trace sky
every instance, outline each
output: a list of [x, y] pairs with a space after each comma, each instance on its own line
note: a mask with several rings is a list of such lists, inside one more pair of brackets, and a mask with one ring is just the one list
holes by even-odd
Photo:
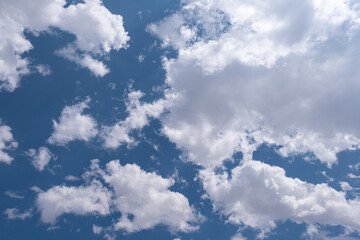
[[1, 0], [0, 5], [0, 235], [3, 240], [24, 239], [168, 239], [172, 240], [209, 239], [249, 240], [254, 239], [360, 239], [360, 130], [359, 125], [360, 77], [360, 3], [355, 0], [275, 0], [271, 1], [249, 0], [102, 0]]

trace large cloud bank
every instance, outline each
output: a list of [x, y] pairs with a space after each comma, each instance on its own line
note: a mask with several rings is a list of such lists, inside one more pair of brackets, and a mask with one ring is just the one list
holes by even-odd
[[[198, 175], [215, 209], [227, 217], [230, 222], [260, 229], [265, 232], [276, 226], [276, 222], [288, 219], [299, 222], [342, 225], [354, 230], [359, 230], [359, 200], [347, 200], [345, 192], [339, 192], [325, 184], [312, 185], [300, 180], [287, 177], [283, 169], [253, 160], [253, 152], [262, 144], [271, 144], [279, 146], [278, 151], [284, 157], [301, 154], [311, 154], [320, 161], [330, 167], [337, 163], [337, 154], [342, 151], [358, 149], [360, 140], [359, 115], [359, 69], [360, 5], [355, 1], [332, 1], [310, 0], [301, 1], [191, 0], [183, 0], [180, 10], [159, 22], [148, 26], [148, 31], [160, 38], [164, 48], [173, 48], [178, 54], [176, 58], [170, 59], [164, 58], [167, 89], [165, 93], [168, 111], [161, 119], [163, 126], [162, 131], [180, 149], [187, 153], [187, 159], [205, 168]], [[226, 174], [217, 174], [214, 170], [238, 151], [242, 151], [244, 158], [240, 165], [233, 169], [231, 177]]]
[[330, 166], [337, 161], [337, 153], [346, 149], [354, 149], [358, 147], [360, 134], [358, 109], [359, 95], [358, 72], [359, 54], [359, 5], [354, 1], [252, 1], [235, 0], [231, 1], [198, 1], [183, 1], [182, 9], [158, 23], [149, 26], [148, 30], [162, 39], [164, 48], [170, 46], [178, 50], [178, 57], [174, 59], [164, 59], [164, 66], [167, 72], [168, 95], [173, 103], [168, 115], [163, 120], [165, 134], [181, 148], [188, 151], [190, 159], [202, 165], [213, 166], [230, 157], [234, 151], [243, 151], [247, 158], [251, 158], [252, 151], [260, 144], [265, 143], [283, 146], [279, 151], [283, 156], [311, 152], [321, 161]]

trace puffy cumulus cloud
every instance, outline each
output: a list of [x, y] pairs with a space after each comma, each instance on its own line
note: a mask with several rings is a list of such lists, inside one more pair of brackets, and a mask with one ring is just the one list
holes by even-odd
[[28, 156], [31, 157], [32, 161], [32, 165], [39, 171], [43, 171], [46, 166], [48, 165], [51, 160], [52, 159], [56, 159], [56, 156], [46, 147], [40, 147], [38, 150], [38, 151], [35, 149], [29, 149], [27, 153]]
[[[162, 224], [168, 226], [170, 230], [176, 232], [180, 231], [185, 232], [193, 231], [197, 229], [196, 223], [202, 218], [196, 215], [190, 206], [186, 197], [179, 193], [170, 191], [169, 188], [174, 184], [174, 180], [164, 178], [154, 173], [148, 173], [140, 169], [140, 167], [134, 164], [130, 165], [121, 166], [119, 161], [112, 161], [106, 165], [107, 174], [103, 175], [105, 180], [114, 190], [114, 204], [117, 210], [121, 212], [123, 216], [119, 220], [115, 225], [115, 229], [123, 229], [129, 232], [134, 232], [152, 228], [157, 225]], [[132, 219], [127, 216], [133, 215]]]
[[200, 171], [199, 176], [208, 195], [212, 201], [214, 208], [226, 216], [229, 222], [236, 224], [244, 224], [253, 228], [261, 229], [265, 232], [276, 226], [276, 221], [284, 221], [288, 219], [298, 222], [303, 222], [311, 224], [340, 225], [356, 230], [360, 231], [360, 203], [359, 199], [349, 200], [345, 197], [346, 193], [337, 191], [326, 184], [311, 184], [300, 180], [287, 177], [284, 170], [279, 167], [273, 166], [257, 161], [252, 160], [245, 162], [231, 171], [231, 177], [227, 173], [217, 174], [209, 169]]
[[39, 193], [36, 200], [36, 204], [41, 213], [41, 220], [46, 223], [54, 224], [59, 216], [66, 214], [75, 214], [80, 215], [93, 214], [106, 215], [110, 213], [110, 206], [111, 194], [108, 189], [104, 188], [101, 183], [94, 181], [90, 184], [85, 186], [74, 187], [62, 186], [56, 186], [51, 188], [44, 192]]
[[120, 219], [114, 220], [114, 225], [106, 228], [100, 227], [94, 225], [93, 229], [94, 233], [99, 234], [103, 232], [109, 235], [114, 231], [123, 230], [129, 233], [153, 228], [158, 225], [166, 225], [171, 231], [178, 232], [187, 232], [196, 230], [199, 222], [203, 217], [194, 210], [190, 205], [186, 197], [179, 193], [168, 190], [174, 183], [173, 179], [164, 178], [154, 173], [149, 173], [142, 170], [135, 164], [126, 164], [123, 167], [117, 159], [108, 163], [105, 170], [101, 169], [99, 165], [99, 160], [93, 160], [89, 171], [85, 172], [83, 176], [86, 183], [78, 187], [56, 186], [44, 192], [39, 193], [37, 199], [37, 206], [41, 213], [41, 218], [43, 222], [50, 223], [55, 223], [57, 217], [66, 213], [70, 213], [82, 215], [92, 213], [96, 213], [102, 215], [121, 213]]
[[66, 106], [63, 110], [60, 117], [59, 122], [53, 121], [54, 131], [48, 140], [50, 144], [65, 146], [68, 142], [76, 140], [88, 141], [92, 138], [96, 136], [98, 132], [96, 126], [97, 128], [97, 122], [89, 115], [82, 114], [85, 109], [89, 107], [90, 98], [85, 99], [87, 100], [71, 106]]
[[9, 164], [13, 161], [13, 157], [10, 156], [6, 151], [14, 149], [16, 149], [18, 145], [19, 144], [15, 141], [11, 132], [11, 128], [8, 126], [3, 124], [0, 118], [0, 162], [3, 162]]
[[158, 23], [150, 25], [147, 29], [163, 40], [165, 46], [171, 46], [179, 51], [176, 59], [164, 59], [164, 67], [167, 73], [166, 82], [169, 88], [165, 91], [166, 99], [170, 102], [167, 115], [162, 118], [164, 132], [178, 147], [187, 151], [190, 159], [203, 166], [214, 166], [231, 157], [234, 151], [242, 151], [247, 159], [251, 159], [253, 151], [262, 143], [275, 144], [281, 146], [279, 153], [284, 156], [311, 152], [329, 167], [337, 161], [337, 153], [346, 149], [357, 149], [359, 145], [360, 131], [358, 124], [360, 116], [357, 111], [359, 99], [358, 69], [359, 57], [359, 4], [354, 1], [329, 1], [313, 0], [288, 2], [281, 0], [275, 2], [236, 0], [226, 1], [198, 0], [186, 0], [179, 11]]
[[0, 2], [0, 77], [1, 89], [12, 91], [19, 86], [20, 78], [25, 74], [29, 74], [29, 60], [20, 56], [24, 53], [32, 49], [32, 44], [25, 38], [24, 33], [25, 29], [36, 34], [48, 31], [51, 26], [75, 35], [75, 41], [60, 51], [64, 54], [65, 48], [73, 50], [62, 55], [66, 58], [77, 63], [93, 72], [97, 76], [103, 76], [109, 71], [103, 63], [96, 58], [108, 53], [112, 50], [118, 50], [127, 46], [127, 42], [129, 38], [123, 26], [123, 20], [121, 16], [113, 14], [104, 6], [101, 0], [86, 0], [83, 2], [66, 6], [66, 0], [42, 0], [31, 3], [25, 0], [18, 0], [12, 1], [6, 0]]
[[33, 217], [32, 216], [32, 209], [26, 211], [22, 213], [16, 208], [9, 208], [4, 211], [5, 216], [6, 215], [9, 220], [13, 220], [17, 219], [24, 220], [27, 218]]
[[126, 109], [128, 116], [123, 120], [118, 122], [112, 126], [104, 126], [101, 132], [101, 136], [104, 141], [104, 147], [114, 149], [124, 144], [126, 144], [130, 146], [136, 143], [135, 139], [130, 136], [131, 132], [134, 130], [139, 130], [148, 124], [151, 118], [158, 118], [162, 114], [165, 109], [166, 100], [162, 99], [158, 100], [151, 103], [147, 103], [139, 101], [144, 94], [139, 91], [131, 91], [128, 95], [126, 103]]

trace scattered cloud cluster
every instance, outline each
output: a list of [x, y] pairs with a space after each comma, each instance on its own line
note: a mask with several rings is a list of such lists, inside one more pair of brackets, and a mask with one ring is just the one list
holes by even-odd
[[[89, 214], [108, 215], [114, 212], [120, 212], [122, 215], [111, 228], [114, 230], [124, 230], [129, 233], [151, 228], [160, 224], [168, 226], [170, 230], [176, 232], [180, 231], [185, 232], [197, 230], [197, 223], [203, 218], [190, 206], [186, 197], [179, 193], [170, 191], [169, 188], [174, 184], [174, 180], [164, 178], [154, 173], [149, 173], [142, 170], [135, 164], [131, 164], [121, 165], [119, 161], [115, 160], [108, 163], [105, 170], [101, 169], [99, 165], [99, 160], [93, 160], [89, 171], [85, 172], [83, 176], [85, 183], [79, 187], [56, 186], [38, 194], [36, 204], [41, 213], [41, 218], [43, 222], [54, 224], [58, 217], [64, 214], [70, 214], [84, 215]], [[96, 228], [94, 232], [99, 232], [101, 228]]]
[[[285, 157], [310, 153], [318, 160], [330, 167], [337, 163], [337, 154], [342, 151], [359, 149], [360, 135], [358, 107], [360, 86], [358, 82], [359, 70], [359, 55], [360, 19], [359, 4], [354, 1], [332, 1], [312, 0], [287, 2], [282, 0], [274, 2], [234, 0], [230, 1], [194, 0], [185, 0], [178, 11], [158, 22], [148, 26], [147, 30], [162, 40], [162, 48], [171, 47], [179, 52], [176, 58], [163, 60], [166, 77], [165, 99], [167, 103], [167, 113], [161, 116], [162, 131], [177, 147], [185, 152], [188, 159], [206, 168], [199, 175], [205, 189], [215, 208], [232, 223], [249, 226], [263, 230], [263, 234], [276, 226], [276, 222], [288, 219], [299, 222], [340, 225], [359, 230], [359, 200], [347, 200], [345, 192], [336, 191], [325, 184], [315, 185], [287, 177], [283, 169], [267, 165], [253, 160], [253, 152], [262, 144], [277, 145], [279, 154]], [[232, 176], [216, 174], [214, 170], [238, 151], [243, 153], [243, 163], [232, 171]], [[340, 186], [348, 191], [352, 187], [343, 182]], [[243, 239], [240, 233], [233, 238]]]
[[88, 141], [92, 138], [96, 136], [98, 132], [97, 127], [97, 123], [90, 115], [82, 114], [85, 109], [89, 108], [90, 97], [86, 99], [86, 100], [77, 104], [70, 106], [66, 106], [63, 110], [60, 117], [59, 122], [53, 121], [54, 131], [48, 140], [49, 143], [52, 144], [63, 146], [72, 141], [77, 140]]
[[33, 47], [29, 40], [24, 36], [24, 31], [30, 32], [34, 34], [38, 34], [51, 31], [51, 28], [56, 28], [74, 35], [76, 39], [56, 53], [88, 69], [97, 76], [104, 76], [109, 71], [103, 63], [98, 58], [108, 53], [112, 50], [118, 50], [127, 46], [127, 42], [129, 38], [123, 26], [123, 20], [121, 16], [113, 14], [104, 6], [101, 0], [86, 0], [80, 3], [70, 5], [66, 7], [67, 2], [64, 0], [43, 0], [35, 2], [31, 2], [24, 0], [17, 0], [11, 1], [7, 0], [0, 3], [0, 84], [0, 88], [9, 91], [13, 91], [19, 86], [21, 77], [30, 72], [29, 68], [30, 60], [22, 57], [23, 53], [30, 51]]
[[9, 150], [15, 149], [18, 147], [18, 143], [15, 141], [11, 132], [11, 128], [8, 126], [3, 124], [0, 118], [0, 162], [3, 162], [9, 164], [13, 161], [13, 157], [12, 157], [6, 152]]
[[[337, 154], [342, 151], [359, 149], [360, 143], [359, 113], [360, 91], [359, 77], [360, 4], [355, 1], [337, 0], [252, 1], [242, 0], [183, 0], [179, 9], [159, 22], [148, 25], [147, 30], [162, 40], [161, 48], [174, 48], [178, 54], [172, 60], [164, 57], [163, 64], [166, 74], [164, 97], [150, 103], [142, 102], [143, 91], [129, 91], [126, 104], [127, 117], [111, 126], [99, 126], [96, 120], [84, 111], [89, 108], [90, 98], [74, 105], [65, 107], [58, 120], [53, 121], [53, 132], [47, 141], [51, 145], [65, 146], [72, 141], [89, 141], [97, 137], [101, 139], [104, 149], [115, 149], [123, 145], [132, 146], [138, 143], [133, 133], [148, 125], [152, 118], [160, 119], [162, 133], [180, 149], [184, 151], [186, 158], [201, 167], [197, 177], [205, 190], [204, 197], [210, 200], [215, 211], [223, 215], [229, 223], [261, 230], [257, 238], [263, 238], [280, 222], [290, 220], [307, 224], [306, 236], [310, 238], [326, 238], [325, 234], [316, 225], [342, 225], [349, 231], [360, 231], [360, 202], [358, 198], [348, 199], [347, 193], [360, 189], [346, 181], [337, 182], [340, 190], [336, 190], [325, 183], [315, 184], [286, 176], [285, 170], [253, 159], [253, 152], [262, 144], [276, 145], [278, 153], [283, 157], [312, 154], [307, 160], [317, 159], [330, 168], [337, 163]], [[107, 237], [116, 231], [131, 233], [164, 225], [172, 232], [195, 232], [204, 218], [189, 202], [183, 194], [169, 190], [174, 184], [174, 179], [143, 170], [136, 164], [121, 165], [118, 160], [111, 161], [102, 169], [99, 160], [93, 160], [89, 170], [84, 173], [82, 179], [71, 175], [64, 177], [68, 185], [54, 186], [44, 191], [34, 187], [37, 195], [36, 204], [44, 223], [55, 224], [58, 218], [66, 214], [108, 216], [112, 218], [112, 226], [93, 226], [93, 232]], [[21, 55], [32, 49], [32, 45], [25, 36], [26, 31], [36, 35], [56, 28], [74, 35], [76, 39], [54, 53], [90, 70], [97, 77], [105, 76], [111, 70], [100, 60], [111, 51], [126, 48], [129, 38], [123, 26], [122, 17], [111, 13], [100, 0], [87, 0], [74, 4], [67, 4], [65, 0], [40, 0], [35, 3], [23, 0], [8, 0], [0, 2], [0, 90], [14, 91], [19, 85], [21, 77], [30, 72], [30, 60]], [[10, 128], [0, 122], [0, 161], [10, 164], [13, 159], [7, 152], [18, 147]], [[56, 158], [46, 146], [26, 152], [37, 170], [42, 172], [52, 159]], [[228, 172], [219, 170], [224, 160], [229, 159], [238, 151], [243, 153], [243, 161]], [[17, 208], [8, 208], [4, 212], [8, 219], [25, 219], [32, 216], [33, 209], [21, 213]], [[34, 67], [43, 76], [51, 74], [50, 66], [41, 64]], [[13, 199], [25, 198], [15, 192], [7, 191], [5, 195]], [[231, 239], [246, 239], [240, 229]], [[349, 172], [347, 180], [357, 180], [360, 176]], [[137, 60], [142, 63], [145, 57], [140, 53]], [[335, 182], [323, 171], [322, 175]]]

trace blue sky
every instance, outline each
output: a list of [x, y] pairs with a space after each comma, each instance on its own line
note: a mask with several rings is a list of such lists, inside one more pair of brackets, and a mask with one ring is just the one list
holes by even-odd
[[77, 1], [53, 0], [4, 0], [0, 4], [0, 239], [215, 239], [243, 240], [248, 239], [360, 239], [360, 162], [359, 94], [360, 6], [357, 1], [327, 0], [277, 1], [271, 2], [235, 0], [132, 1], [96, 0]]

